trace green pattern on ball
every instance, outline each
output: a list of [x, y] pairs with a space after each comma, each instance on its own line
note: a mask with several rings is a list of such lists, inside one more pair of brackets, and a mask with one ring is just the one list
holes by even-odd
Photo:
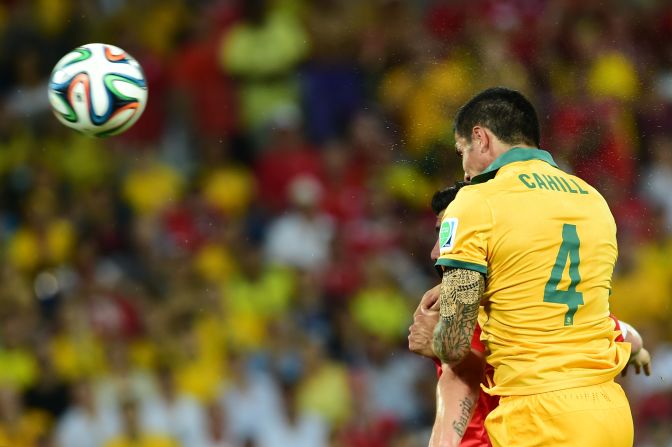
[[62, 113], [58, 112], [63, 118], [69, 122], [74, 123], [78, 122], [78, 118], [76, 113], [66, 98], [62, 96], [58, 96], [58, 98], [65, 107], [67, 109], [67, 113]]
[[132, 81], [125, 77], [114, 74], [107, 74], [104, 78], [104, 82], [106, 86], [110, 91], [113, 95], [122, 100], [127, 100], [136, 101], [137, 98], [127, 96], [122, 93], [118, 90], [114, 84], [116, 82], [124, 82], [133, 85], [138, 85]]
[[74, 64], [88, 59], [90, 58], [92, 53], [89, 49], [85, 48], [77, 48], [72, 51], [80, 54], [78, 57], [67, 63], [62, 67], [60, 68], [63, 68]]

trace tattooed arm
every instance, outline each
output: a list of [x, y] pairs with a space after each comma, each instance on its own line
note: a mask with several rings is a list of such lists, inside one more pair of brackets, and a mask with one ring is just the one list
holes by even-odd
[[485, 285], [484, 277], [478, 272], [465, 269], [449, 269], [444, 272], [439, 296], [440, 317], [433, 334], [433, 350], [442, 363], [452, 366], [459, 364], [467, 355], [470, 351], [471, 342], [476, 324], [481, 299]]
[[451, 368], [447, 365], [442, 365], [442, 374], [437, 384], [436, 397], [437, 401], [436, 416], [429, 445], [431, 447], [439, 447], [458, 446], [461, 442], [476, 407], [480, 391], [480, 380], [483, 374], [484, 360], [480, 354], [472, 352], [457, 367]]

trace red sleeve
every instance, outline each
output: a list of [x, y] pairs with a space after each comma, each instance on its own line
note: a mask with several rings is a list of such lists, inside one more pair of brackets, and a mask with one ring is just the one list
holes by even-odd
[[610, 314], [610, 318], [615, 322], [615, 326], [614, 330], [620, 332], [616, 339], [617, 342], [625, 342], [622, 332], [619, 321], [614, 314]]
[[436, 367], [437, 373], [437, 378], [440, 378], [442, 374], [442, 369], [441, 362], [437, 359], [433, 359], [434, 363]]

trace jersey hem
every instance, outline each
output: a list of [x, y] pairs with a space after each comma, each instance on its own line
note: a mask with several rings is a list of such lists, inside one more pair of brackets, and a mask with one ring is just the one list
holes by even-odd
[[446, 267], [466, 269], [476, 271], [486, 276], [487, 276], [487, 266], [471, 262], [445, 258], [441, 258], [436, 261], [435, 266], [442, 266]]
[[606, 373], [594, 377], [577, 379], [564, 382], [558, 382], [550, 385], [540, 386], [522, 386], [512, 387], [496, 386], [489, 388], [482, 384], [481, 387], [484, 392], [490, 395], [497, 395], [502, 397], [509, 396], [521, 396], [539, 394], [556, 391], [560, 391], [573, 388], [597, 385], [611, 381], [620, 373], [627, 364], [628, 356], [624, 356], [626, 360], [621, 362], [613, 369]]

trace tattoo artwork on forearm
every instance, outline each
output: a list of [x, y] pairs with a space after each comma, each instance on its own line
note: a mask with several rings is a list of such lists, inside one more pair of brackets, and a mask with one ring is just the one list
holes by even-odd
[[481, 299], [485, 286], [484, 277], [479, 273], [471, 270], [461, 269], [452, 269], [445, 272], [443, 276], [439, 300], [440, 304], [440, 319], [434, 331], [433, 342], [433, 348], [436, 355], [443, 363], [454, 365], [460, 362], [469, 351], [477, 319]]
[[468, 425], [471, 418], [471, 412], [475, 401], [467, 396], [459, 402], [460, 412], [459, 419], [452, 422], [453, 428], [460, 438], [464, 436], [465, 431]]

